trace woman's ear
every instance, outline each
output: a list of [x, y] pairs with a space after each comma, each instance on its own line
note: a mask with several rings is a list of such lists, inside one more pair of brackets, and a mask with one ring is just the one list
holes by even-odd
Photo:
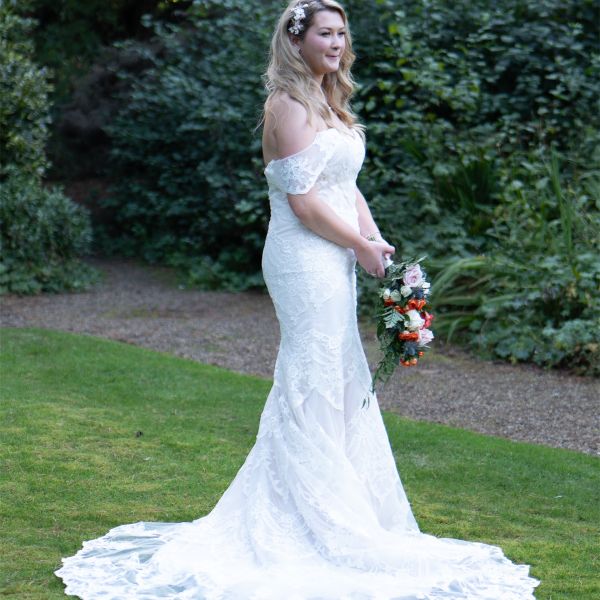
[[300, 38], [290, 33], [288, 35], [291, 43], [294, 48], [294, 50], [300, 53], [301, 53]]

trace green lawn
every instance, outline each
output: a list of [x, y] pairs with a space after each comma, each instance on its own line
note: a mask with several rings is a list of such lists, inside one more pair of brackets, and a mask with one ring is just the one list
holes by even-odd
[[[271, 381], [241, 375], [150, 350], [91, 337], [36, 329], [3, 329], [1, 339], [0, 460], [0, 596], [22, 600], [64, 598], [62, 582], [52, 574], [62, 558], [78, 551], [82, 541], [99, 536], [115, 525], [143, 520], [188, 522], [208, 512], [231, 481], [254, 442], [259, 418]], [[484, 436], [449, 427], [413, 422], [388, 413], [384, 417], [403, 481], [422, 531], [445, 537], [455, 537], [500, 545], [512, 560], [532, 565], [531, 574], [543, 581], [535, 593], [538, 599], [590, 600], [600, 596], [598, 543], [600, 532], [600, 460], [587, 455]]]

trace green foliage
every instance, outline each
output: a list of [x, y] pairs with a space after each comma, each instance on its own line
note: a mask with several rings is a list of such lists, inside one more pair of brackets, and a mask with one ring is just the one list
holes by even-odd
[[29, 36], [35, 23], [31, 20], [18, 17], [7, 5], [0, 5], [0, 180], [6, 176], [8, 165], [15, 165], [23, 172], [33, 177], [42, 175], [47, 165], [45, 154], [45, 144], [48, 132], [49, 117], [47, 96], [51, 89], [47, 79], [48, 73], [45, 67], [39, 67], [32, 60], [33, 44]]
[[505, 158], [530, 146], [553, 143], [565, 148], [581, 142], [585, 127], [600, 126], [597, 100], [600, 86], [593, 74], [599, 61], [594, 2], [563, 2], [548, 0], [529, 6], [514, 0], [492, 3], [390, 2], [380, 0], [380, 21], [370, 24], [378, 35], [368, 35], [367, 62], [358, 61], [356, 72], [361, 85], [357, 103], [369, 127], [369, 157], [360, 181], [381, 220], [385, 220], [390, 238], [406, 229], [406, 223], [427, 222], [429, 231], [419, 248], [407, 247], [407, 254], [426, 251], [435, 256], [461, 256], [481, 250], [482, 236], [491, 223], [491, 211], [500, 200], [498, 178]]
[[2, 89], [0, 96], [0, 152], [2, 159], [0, 176], [0, 293], [12, 292], [21, 294], [68, 289], [80, 289], [93, 280], [94, 272], [88, 267], [79, 263], [76, 257], [88, 251], [91, 237], [91, 227], [88, 213], [73, 203], [57, 189], [48, 190], [42, 187], [41, 177], [47, 164], [45, 153], [49, 109], [47, 95], [50, 87], [47, 82], [45, 70], [37, 67], [32, 60], [33, 47], [28, 37], [33, 23], [16, 15], [8, 5], [4, 4], [0, 6], [0, 74]]
[[[592, 73], [599, 63], [596, 14], [599, 5], [596, 0], [576, 1], [543, 0], [532, 5], [517, 0], [489, 1], [474, 3], [462, 0], [450, 4], [439, 2], [401, 2], [378, 0], [381, 7], [380, 38], [368, 48], [370, 60], [362, 77], [361, 99], [373, 134], [387, 134], [405, 140], [404, 130], [412, 124], [412, 130], [425, 133], [430, 125], [434, 133], [450, 135], [445, 145], [455, 155], [466, 141], [492, 133], [487, 126], [492, 126], [496, 143], [506, 153], [536, 139], [541, 132], [545, 141], [556, 140], [563, 144], [581, 129], [598, 107], [598, 82]], [[374, 126], [380, 116], [383, 125], [393, 123], [392, 131], [383, 132]], [[422, 143], [422, 134], [411, 142]]]
[[121, 251], [126, 248], [151, 261], [168, 260], [177, 265], [204, 263], [190, 275], [194, 281], [213, 285], [205, 265], [217, 261], [221, 266], [220, 273], [234, 271], [241, 275], [237, 277], [238, 289], [260, 282], [260, 255], [266, 229], [268, 206], [260, 156], [260, 136], [254, 131], [260, 116], [263, 98], [260, 84], [272, 13], [267, 4], [259, 8], [250, 2], [200, 2], [190, 13], [191, 27], [154, 26], [162, 49], [160, 55], [149, 55], [155, 64], [140, 79], [131, 81], [132, 88], [120, 114], [109, 131], [113, 141], [112, 163], [114, 179], [118, 181], [104, 207], [116, 215], [108, 236], [119, 239], [111, 249]]
[[73, 82], [90, 68], [102, 47], [116, 40], [143, 34], [141, 18], [144, 13], [153, 13], [165, 18], [171, 18], [182, 8], [191, 2], [178, 0], [90, 0], [83, 2], [76, 0], [61, 0], [57, 2], [53, 0], [13, 0], [16, 9], [21, 15], [35, 20], [36, 24], [31, 34], [35, 45], [35, 61], [51, 67], [53, 74], [53, 101], [58, 104], [67, 99], [73, 89]]
[[0, 182], [0, 264], [0, 293], [30, 294], [44, 291], [81, 290], [97, 279], [96, 271], [81, 262], [77, 258], [88, 252], [91, 240], [91, 227], [87, 211], [67, 198], [58, 188], [48, 189], [43, 187], [35, 180], [15, 170], [5, 180]]
[[[381, 0], [381, 20], [370, 24], [378, 30], [377, 43], [367, 48], [369, 63], [358, 63], [357, 75], [362, 84], [358, 99], [369, 128], [369, 156], [359, 182], [370, 200], [376, 219], [401, 256], [428, 252], [427, 268], [439, 277], [433, 282], [437, 314], [436, 331], [461, 340], [485, 352], [513, 360], [531, 360], [544, 365], [571, 366], [582, 372], [599, 373], [598, 265], [597, 261], [600, 199], [597, 174], [600, 83], [593, 76], [599, 62], [596, 15], [598, 2], [560, 2], [548, 0], [529, 6], [510, 0], [497, 3], [400, 3]], [[373, 310], [375, 283], [361, 276], [362, 311]], [[563, 172], [547, 158], [552, 147], [563, 152]]]
[[513, 168], [510, 181], [504, 181], [505, 199], [495, 212], [495, 223], [488, 233], [502, 244], [491, 248], [488, 255], [460, 260], [445, 267], [434, 282], [434, 299], [441, 311], [439, 330], [451, 336], [456, 330], [473, 346], [511, 360], [533, 361], [539, 364], [567, 366], [581, 372], [600, 374], [600, 227], [600, 196], [596, 193], [600, 182], [600, 171], [579, 173], [576, 164], [561, 175], [558, 157], [555, 152], [548, 158], [533, 152]]

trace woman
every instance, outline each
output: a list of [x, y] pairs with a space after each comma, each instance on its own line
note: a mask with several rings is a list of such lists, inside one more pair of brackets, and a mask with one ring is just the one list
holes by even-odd
[[528, 576], [528, 566], [512, 564], [497, 547], [451, 539], [438, 539], [420, 532], [400, 482], [375, 395], [365, 409], [362, 405], [372, 383], [356, 324], [355, 262], [375, 276], [382, 277], [384, 257], [395, 252], [381, 237], [355, 180], [365, 155], [362, 132], [347, 104], [353, 86], [349, 71], [353, 58], [347, 20], [342, 7], [332, 0], [293, 1], [283, 13], [273, 38], [267, 81], [263, 146], [272, 215], [263, 256], [264, 276], [280, 322], [281, 340], [272, 387], [262, 414], [255, 444], [234, 480], [209, 515], [189, 523], [137, 523], [114, 528], [103, 537], [89, 542], [56, 573], [67, 583], [66, 592], [83, 598], [156, 599], [395, 599], [528, 599], [538, 581]]

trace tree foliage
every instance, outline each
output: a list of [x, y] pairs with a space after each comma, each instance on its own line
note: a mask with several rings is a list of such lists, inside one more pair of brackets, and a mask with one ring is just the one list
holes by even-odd
[[[191, 277], [212, 285], [234, 277], [236, 289], [260, 284], [260, 254], [266, 230], [268, 207], [263, 181], [259, 134], [255, 130], [260, 118], [263, 96], [260, 82], [274, 7], [238, 1], [198, 3], [189, 14], [193, 26], [175, 27], [155, 22], [155, 30], [162, 43], [160, 55], [151, 55], [153, 65], [140, 80], [133, 81], [122, 111], [109, 129], [113, 141], [112, 176], [118, 182], [103, 207], [114, 212], [115, 219], [106, 235], [114, 251], [140, 253], [149, 261], [168, 260], [171, 264], [188, 265]], [[145, 46], [133, 46], [140, 52], [146, 52]]]
[[2, 160], [0, 167], [0, 292], [30, 293], [45, 290], [53, 291], [81, 288], [93, 279], [93, 271], [79, 262], [77, 257], [89, 250], [91, 226], [87, 212], [81, 207], [75, 205], [56, 188], [51, 190], [43, 187], [41, 178], [47, 165], [45, 150], [49, 120], [47, 95], [50, 89], [44, 68], [38, 67], [32, 60], [33, 48], [28, 35], [33, 25], [33, 21], [17, 16], [8, 5], [0, 5], [0, 153]]
[[142, 14], [151, 13], [166, 19], [177, 19], [177, 14], [185, 7], [192, 3], [188, 0], [87, 0], [83, 3], [79, 0], [13, 0], [14, 7], [20, 15], [33, 20], [34, 24], [32, 36], [35, 41], [34, 60], [52, 68], [53, 102], [60, 103], [72, 93], [74, 79], [87, 71], [94, 62], [101, 48], [117, 40], [144, 37], [146, 30], [141, 24]]
[[[597, 2], [559, 2], [548, 0], [533, 5], [507, 0], [499, 3], [379, 2], [382, 9], [377, 39], [385, 41], [369, 49], [370, 62], [357, 72], [362, 85], [359, 95], [360, 108], [369, 126], [369, 157], [360, 180], [387, 235], [406, 256], [428, 251], [430, 271], [439, 273], [437, 298], [438, 333], [446, 332], [482, 351], [509, 359], [572, 367], [582, 371], [600, 373], [599, 269], [596, 257], [600, 251], [599, 84], [594, 75], [598, 66]], [[373, 283], [362, 277], [364, 308], [368, 310]]]
[[15, 165], [22, 171], [32, 176], [41, 176], [47, 165], [45, 149], [49, 121], [47, 96], [50, 89], [47, 79], [47, 70], [33, 63], [30, 59], [33, 52], [33, 42], [28, 35], [34, 23], [32, 20], [22, 19], [6, 8], [0, 7], [0, 148], [2, 148], [2, 161], [0, 165], [0, 178], [5, 177], [9, 165]]

